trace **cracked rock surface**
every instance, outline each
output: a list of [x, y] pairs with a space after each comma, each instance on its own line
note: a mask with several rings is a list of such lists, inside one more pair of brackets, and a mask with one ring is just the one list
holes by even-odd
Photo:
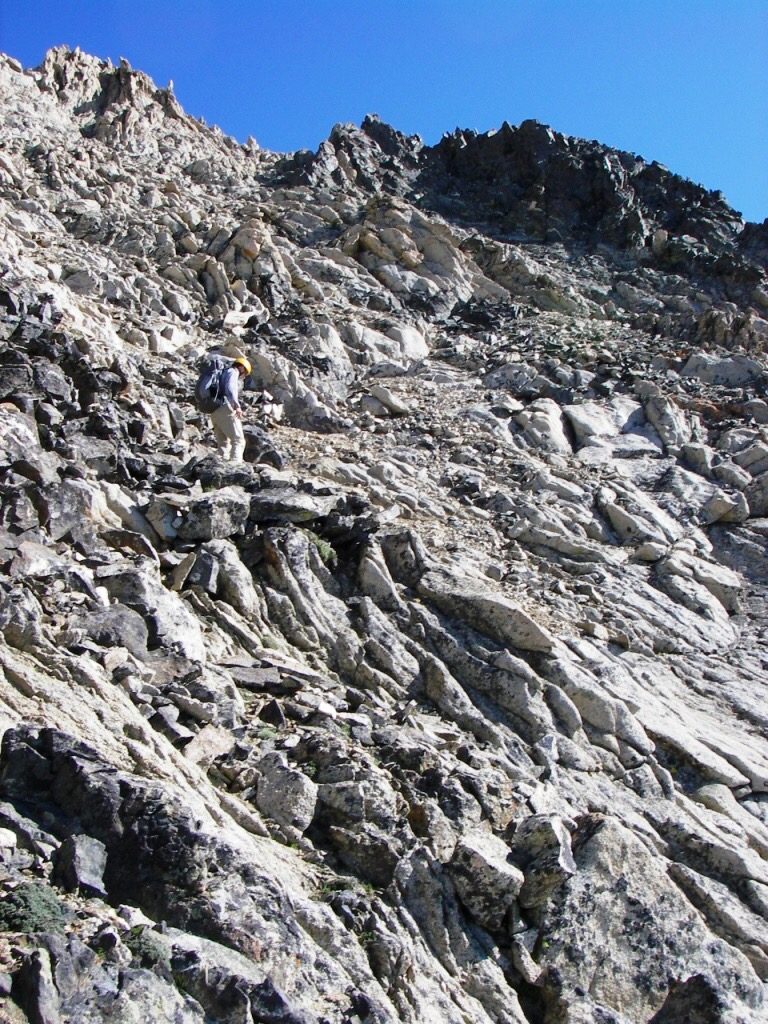
[[[571, 138], [531, 121], [486, 134], [456, 131], [431, 148], [369, 116], [360, 127], [338, 124], [316, 153], [272, 154], [195, 120], [143, 73], [58, 47], [34, 70], [0, 56], [0, 1015], [5, 1021], [226, 1024], [760, 1024], [768, 1018], [768, 613], [768, 289], [766, 225], [745, 224], [722, 198], [640, 157]], [[192, 397], [199, 359], [210, 349], [247, 356], [254, 368], [245, 392], [246, 462], [222, 463]]]

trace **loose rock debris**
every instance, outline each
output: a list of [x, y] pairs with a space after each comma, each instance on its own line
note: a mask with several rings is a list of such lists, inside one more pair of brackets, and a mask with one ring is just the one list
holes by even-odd
[[[0, 1013], [48, 1021], [213, 1020], [542, 1024], [765, 1020], [768, 958], [768, 754], [765, 705], [768, 464], [766, 227], [744, 223], [721, 197], [636, 156], [566, 137], [532, 121], [491, 133], [455, 132], [431, 148], [369, 116], [360, 127], [339, 124], [315, 154], [274, 155], [195, 121], [142, 73], [58, 47], [34, 70], [1, 58], [0, 242], [4, 256], [0, 290]], [[199, 360], [211, 348], [250, 359], [244, 464], [219, 462], [207, 422], [190, 402]]]

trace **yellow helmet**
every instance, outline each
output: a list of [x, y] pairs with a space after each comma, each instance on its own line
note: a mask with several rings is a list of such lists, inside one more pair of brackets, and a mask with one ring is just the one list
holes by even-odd
[[241, 366], [244, 368], [246, 375], [250, 375], [252, 371], [252, 367], [251, 364], [247, 358], [241, 356], [234, 359], [233, 364], [235, 366]]

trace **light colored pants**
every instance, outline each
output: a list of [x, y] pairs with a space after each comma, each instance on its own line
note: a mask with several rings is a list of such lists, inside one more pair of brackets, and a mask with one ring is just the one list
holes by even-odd
[[238, 462], [242, 461], [245, 445], [245, 440], [242, 422], [227, 405], [223, 405], [210, 415], [219, 453], [225, 461]]

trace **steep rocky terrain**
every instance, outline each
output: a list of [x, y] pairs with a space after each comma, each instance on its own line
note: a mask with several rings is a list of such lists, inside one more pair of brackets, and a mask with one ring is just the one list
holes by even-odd
[[[565, 137], [533, 121], [485, 135], [456, 131], [431, 148], [369, 116], [361, 126], [338, 125], [316, 153], [276, 155], [186, 117], [172, 94], [132, 69], [59, 48], [32, 71], [0, 57], [0, 723], [0, 1019], [6, 1021], [327, 1024], [758, 1024], [768, 1019], [768, 709], [768, 411], [766, 381], [768, 225], [745, 224], [720, 196], [637, 156]], [[245, 465], [222, 464], [191, 398], [199, 358], [213, 346], [252, 360]]]

